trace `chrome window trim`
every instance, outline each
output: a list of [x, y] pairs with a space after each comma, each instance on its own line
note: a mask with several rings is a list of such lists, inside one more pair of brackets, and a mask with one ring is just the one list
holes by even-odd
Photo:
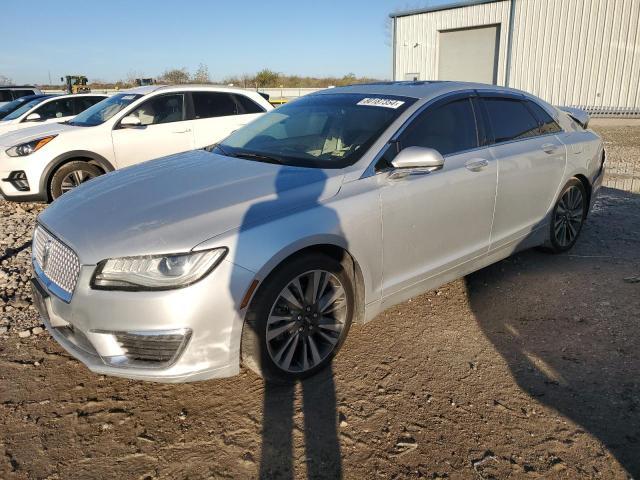
[[[391, 143], [398, 141], [398, 138], [415, 119], [427, 109], [437, 102], [445, 100], [450, 97], [455, 97], [464, 95], [479, 98], [495, 96], [499, 98], [508, 98], [526, 101], [533, 101], [548, 113], [547, 109], [532, 98], [524, 94], [515, 92], [490, 89], [465, 89], [446, 93], [429, 100], [415, 110], [390, 138], [374, 157], [363, 173], [360, 178], [365, 178], [385, 172], [388, 170], [375, 171], [375, 166]], [[460, 151], [446, 155], [442, 155], [445, 159], [450, 156], [461, 154], [503, 145], [551, 136], [557, 136], [567, 132], [559, 125], [562, 131], [558, 132], [500, 142], [491, 141], [491, 143], [474, 148]], [[557, 124], [557, 119], [550, 114], [550, 115]], [[557, 139], [560, 143], [565, 145], [558, 137]]]

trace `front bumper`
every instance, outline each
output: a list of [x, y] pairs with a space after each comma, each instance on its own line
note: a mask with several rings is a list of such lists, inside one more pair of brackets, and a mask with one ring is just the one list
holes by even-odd
[[[225, 260], [204, 279], [186, 288], [164, 291], [144, 291], [136, 292], [93, 290], [88, 285], [95, 266], [83, 266], [72, 298], [68, 304], [47, 290], [43, 281], [36, 274], [33, 280], [34, 301], [49, 332], [61, 346], [95, 373], [135, 379], [162, 382], [184, 382], [232, 376], [239, 372], [240, 356], [240, 342], [244, 312], [239, 310], [238, 305], [254, 277], [253, 273]], [[190, 338], [178, 358], [166, 367], [156, 367], [129, 365], [115, 366], [104, 358], [105, 345], [100, 332], [161, 332], [189, 331]]]
[[[10, 157], [0, 148], [0, 195], [8, 200], [17, 201], [47, 201], [46, 191], [41, 184], [42, 176], [47, 163], [46, 159], [40, 157], [39, 151], [25, 157]], [[18, 176], [20, 181], [15, 181]], [[26, 184], [27, 188], [23, 188]]]

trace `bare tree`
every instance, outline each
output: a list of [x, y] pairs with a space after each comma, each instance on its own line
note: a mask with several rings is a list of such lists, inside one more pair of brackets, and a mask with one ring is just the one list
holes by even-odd
[[0, 85], [9, 85], [14, 83], [12, 79], [4, 75], [0, 75]]
[[210, 83], [209, 71], [207, 65], [200, 63], [195, 73], [192, 77], [192, 81], [195, 83], [202, 83], [200, 84]]

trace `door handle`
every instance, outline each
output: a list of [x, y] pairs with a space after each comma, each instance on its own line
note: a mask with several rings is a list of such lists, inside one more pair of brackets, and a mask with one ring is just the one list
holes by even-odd
[[557, 146], [557, 145], [550, 143], [549, 143], [542, 145], [541, 148], [545, 153], [552, 154], [556, 152], [558, 147]]
[[182, 133], [186, 133], [191, 132], [191, 129], [184, 129], [186, 130], [176, 131], [171, 132], [174, 133], [179, 134]]
[[465, 167], [469, 170], [475, 172], [480, 171], [487, 167], [489, 165], [489, 161], [485, 159], [473, 159], [471, 160], [470, 160], [465, 163]]

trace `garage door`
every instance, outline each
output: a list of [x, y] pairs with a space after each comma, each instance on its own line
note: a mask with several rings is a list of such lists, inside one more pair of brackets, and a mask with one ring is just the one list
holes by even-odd
[[499, 30], [499, 25], [456, 30], [439, 31], [439, 45], [438, 78], [442, 80], [454, 80], [479, 82], [493, 84], [497, 84], [497, 69]]

